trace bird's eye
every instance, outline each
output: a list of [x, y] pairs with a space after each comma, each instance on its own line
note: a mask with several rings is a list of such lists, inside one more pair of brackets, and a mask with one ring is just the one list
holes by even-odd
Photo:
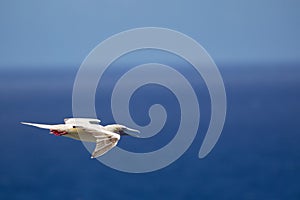
[[72, 126], [72, 128], [84, 128], [81, 126]]

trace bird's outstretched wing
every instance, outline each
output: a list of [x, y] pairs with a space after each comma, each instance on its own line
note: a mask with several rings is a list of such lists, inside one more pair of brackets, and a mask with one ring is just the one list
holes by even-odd
[[44, 129], [62, 130], [66, 130], [72, 127], [72, 126], [64, 124], [51, 125], [47, 124], [39, 124], [35, 123], [21, 122], [21, 124], [23, 124], [36, 127]]
[[53, 125], [43, 124], [31, 123], [25, 122], [21, 122], [21, 124], [29, 125], [30, 126], [34, 126], [40, 128], [46, 129], [50, 129], [54, 126]]
[[82, 131], [90, 132], [96, 139], [96, 146], [91, 156], [91, 158], [95, 158], [100, 156], [104, 154], [117, 145], [117, 144], [120, 139], [120, 135], [117, 134], [103, 129], [101, 128], [97, 129], [85, 129]]
[[65, 118], [64, 120], [65, 124], [95, 124], [99, 125], [100, 122], [102, 122], [98, 119], [88, 118]]
[[118, 138], [117, 138], [111, 137], [113, 138], [102, 138], [96, 139], [96, 147], [93, 153], [92, 154], [91, 158], [95, 158], [104, 154], [111, 149], [116, 146], [118, 142]]

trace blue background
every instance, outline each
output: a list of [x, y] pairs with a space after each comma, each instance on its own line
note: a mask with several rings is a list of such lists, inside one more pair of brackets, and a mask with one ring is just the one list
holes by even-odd
[[[0, 142], [0, 199], [51, 199], [55, 198], [82, 199], [167, 199], [299, 199], [300, 157], [299, 134], [300, 44], [299, 11], [300, 5], [299, 1], [235, 1], [231, 0], [222, 2], [202, 1], [125, 1], [0, 1], [0, 123], [1, 127]], [[161, 170], [145, 174], [129, 174], [113, 170], [90, 158], [89, 153], [80, 142], [50, 135], [44, 130], [40, 130], [20, 125], [19, 121], [29, 121], [45, 123], [61, 123], [63, 118], [72, 116], [72, 89], [77, 70], [86, 56], [97, 44], [113, 34], [132, 28], [154, 26], [169, 28], [185, 33], [203, 45], [219, 67], [226, 88], [228, 104], [228, 111], [224, 129], [219, 141], [213, 150], [205, 159], [199, 160], [197, 155], [207, 127], [210, 115], [209, 98], [205, 85], [201, 79], [192, 73], [189, 65], [173, 56], [151, 52], [138, 53], [116, 63], [106, 75], [107, 87], [101, 86], [105, 93], [96, 94], [96, 106], [98, 114], [104, 124], [113, 123], [109, 102], [110, 87], [122, 72], [121, 66], [131, 66], [136, 63], [158, 62], [171, 65], [180, 70], [192, 79], [201, 106], [201, 119], [199, 132], [194, 142], [185, 154], [173, 164]], [[169, 114], [167, 125], [163, 132], [153, 138], [141, 143], [130, 138], [125, 138], [120, 141], [120, 147], [143, 152], [159, 148], [172, 139], [178, 122], [178, 103], [172, 94], [164, 88], [153, 85], [142, 87], [134, 96], [131, 105], [132, 114], [137, 123], [147, 124], [147, 106], [159, 102], [165, 106]]]

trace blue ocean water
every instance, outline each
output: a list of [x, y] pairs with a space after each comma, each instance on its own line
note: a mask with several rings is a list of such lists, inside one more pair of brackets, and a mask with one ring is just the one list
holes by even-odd
[[[299, 132], [300, 94], [300, 69], [298, 65], [282, 65], [274, 66], [225, 66], [220, 68], [226, 89], [228, 105], [227, 117], [222, 135], [212, 152], [205, 159], [198, 159], [198, 152], [206, 130], [209, 118], [209, 97], [203, 82], [198, 87], [201, 111], [201, 119], [199, 132], [194, 142], [185, 154], [171, 165], [158, 171], [144, 174], [131, 174], [117, 171], [106, 166], [95, 160], [91, 160], [89, 153], [80, 142], [50, 135], [45, 131], [21, 125], [20, 121], [29, 121], [45, 123], [61, 123], [65, 117], [72, 117], [72, 89], [77, 70], [54, 69], [32, 70], [25, 69], [18, 71], [2, 70], [0, 76], [0, 122], [1, 126], [0, 143], [0, 199], [170, 199], [300, 199], [300, 136]], [[153, 103], [162, 103], [171, 114], [168, 118], [165, 131], [169, 131], [164, 136], [158, 135], [147, 141], [139, 143], [128, 138], [122, 139], [118, 145], [131, 150], [133, 144], [136, 151], [145, 152], [159, 148], [171, 140], [177, 127], [178, 103], [172, 94], [164, 88], [154, 85], [145, 87], [132, 98], [136, 106], [131, 108], [133, 117], [139, 124], [148, 124], [147, 109]], [[102, 86], [108, 90], [104, 97], [97, 93], [96, 100], [97, 113], [104, 124], [114, 123], [109, 110], [109, 94], [110, 84]]]

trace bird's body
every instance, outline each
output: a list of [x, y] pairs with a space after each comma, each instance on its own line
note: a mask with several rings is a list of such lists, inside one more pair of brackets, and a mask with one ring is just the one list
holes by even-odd
[[23, 124], [45, 129], [49, 129], [51, 134], [58, 136], [62, 136], [70, 138], [77, 140], [88, 142], [96, 142], [96, 148], [92, 154], [91, 159], [102, 155], [117, 145], [121, 135], [128, 135], [136, 137], [139, 137], [133, 133], [139, 133], [139, 131], [125, 127], [127, 126], [116, 124], [104, 126], [100, 125], [100, 120], [96, 119], [86, 118], [68, 118], [64, 120], [65, 124], [50, 125], [46, 124], [38, 124], [34, 123], [20, 122]]

